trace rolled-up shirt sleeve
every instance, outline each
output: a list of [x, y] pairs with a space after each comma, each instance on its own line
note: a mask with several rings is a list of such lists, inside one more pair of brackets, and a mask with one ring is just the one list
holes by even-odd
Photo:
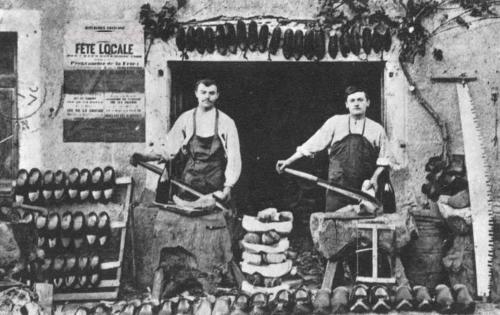
[[304, 156], [310, 157], [328, 147], [332, 140], [334, 133], [335, 126], [336, 116], [333, 116], [325, 122], [319, 130], [311, 137], [304, 143], [301, 146], [297, 147], [297, 151]]
[[380, 149], [378, 158], [376, 162], [377, 166], [390, 167], [391, 167], [391, 151], [390, 153], [388, 138], [384, 129], [380, 127], [380, 129], [379, 140], [378, 138]]
[[226, 152], [227, 156], [227, 163], [225, 173], [225, 182], [224, 186], [233, 187], [239, 179], [241, 172], [242, 166], [239, 137], [235, 123], [231, 120], [228, 124], [227, 129], [227, 148]]

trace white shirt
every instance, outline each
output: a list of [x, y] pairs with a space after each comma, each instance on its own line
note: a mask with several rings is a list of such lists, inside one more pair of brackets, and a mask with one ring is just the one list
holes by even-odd
[[[310, 157], [326, 148], [330, 151], [331, 145], [341, 140], [349, 134], [349, 114], [345, 114], [343, 115], [336, 115], [328, 119], [318, 131], [302, 145], [297, 148], [297, 151], [304, 156]], [[388, 149], [388, 140], [384, 128], [376, 122], [368, 118], [365, 118], [364, 137], [373, 145], [375, 149], [379, 150], [379, 155], [376, 164], [379, 166], [390, 166], [390, 153]], [[351, 134], [362, 134], [363, 130], [363, 120], [357, 122], [357, 126], [354, 126], [352, 118], [351, 121]]]
[[[242, 164], [241, 159], [240, 146], [238, 134], [234, 121], [219, 109], [219, 116], [218, 135], [223, 145], [227, 159], [227, 163], [225, 171], [225, 182], [224, 186], [234, 186], [238, 180], [241, 173]], [[193, 125], [193, 111], [196, 109], [192, 109], [181, 114], [167, 135], [166, 147], [162, 155], [167, 160], [172, 160], [179, 151], [187, 146], [189, 141], [193, 136], [194, 132]]]

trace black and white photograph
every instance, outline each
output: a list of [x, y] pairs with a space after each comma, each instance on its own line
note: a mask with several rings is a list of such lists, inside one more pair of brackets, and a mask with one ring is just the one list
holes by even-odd
[[500, 45], [500, 0], [0, 0], [0, 315], [288, 315], [371, 314], [500, 314], [500, 185], [499, 141]]

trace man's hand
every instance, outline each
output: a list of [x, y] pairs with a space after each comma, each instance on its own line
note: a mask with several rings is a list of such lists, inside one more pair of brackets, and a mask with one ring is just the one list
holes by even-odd
[[276, 164], [276, 170], [279, 174], [283, 173], [284, 169], [290, 164], [286, 161], [288, 160], [278, 160]]
[[222, 191], [216, 191], [214, 194], [215, 197], [223, 201], [227, 201], [231, 199], [231, 187], [227, 186], [225, 186]]
[[136, 166], [137, 166], [138, 162], [144, 161], [144, 157], [141, 153], [137, 153], [137, 152], [133, 154], [132, 155], [129, 161], [131, 165]]
[[301, 153], [297, 151], [291, 156], [288, 159], [284, 160], [278, 160], [276, 164], [276, 171], [280, 174], [284, 172], [284, 169], [296, 161], [303, 157], [302, 153]]
[[378, 182], [377, 178], [370, 178], [369, 180], [365, 180], [363, 183], [362, 187], [362, 191], [368, 191], [372, 189], [376, 193], [378, 189]]

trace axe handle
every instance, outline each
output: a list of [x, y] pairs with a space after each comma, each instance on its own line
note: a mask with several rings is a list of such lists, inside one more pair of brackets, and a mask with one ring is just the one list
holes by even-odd
[[[180, 182], [170, 178], [170, 182], [180, 188], [190, 193], [199, 198], [204, 196], [203, 194], [197, 191], [183, 183]], [[161, 168], [146, 162], [138, 161], [137, 164], [161, 176], [161, 175], [163, 171]], [[229, 209], [222, 204], [216, 199], [215, 202], [216, 206], [220, 209], [224, 211], [229, 213], [230, 211]]]
[[285, 172], [287, 173], [310, 181], [317, 182], [319, 181], [319, 178], [313, 175], [300, 171], [288, 168], [285, 168], [284, 171]]
[[163, 171], [162, 170], [161, 168], [146, 162], [138, 161], [137, 164], [159, 175], [161, 175]]
[[339, 187], [336, 187], [326, 181], [308, 173], [292, 169], [286, 168], [285, 167], [284, 172], [298, 177], [310, 181], [315, 182], [317, 185], [327, 189], [328, 190], [334, 191], [343, 195], [354, 199], [360, 202], [364, 200], [374, 204], [377, 208], [381, 206], [380, 202], [375, 198], [361, 191], [355, 191], [351, 189]]

